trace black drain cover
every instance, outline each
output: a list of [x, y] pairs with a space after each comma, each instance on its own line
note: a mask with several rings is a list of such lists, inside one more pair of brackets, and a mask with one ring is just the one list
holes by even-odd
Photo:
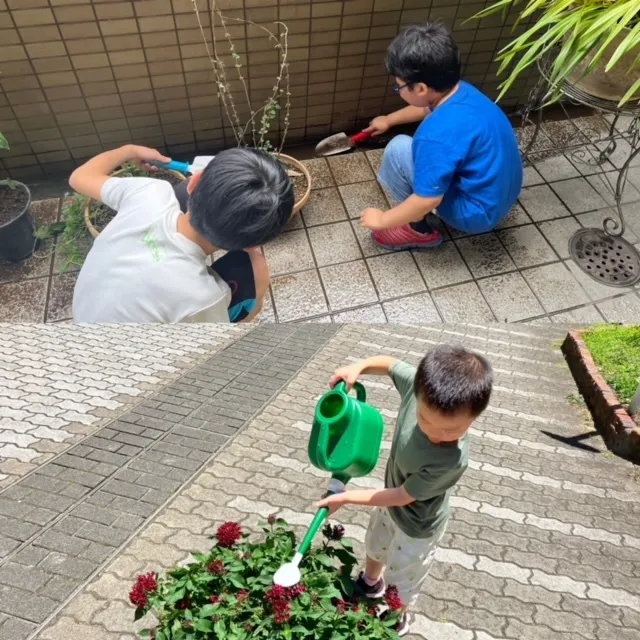
[[602, 229], [588, 228], [576, 232], [569, 241], [569, 249], [571, 257], [581, 269], [595, 280], [603, 284], [614, 287], [628, 287], [640, 281], [640, 257], [634, 246], [623, 238], [609, 236]]

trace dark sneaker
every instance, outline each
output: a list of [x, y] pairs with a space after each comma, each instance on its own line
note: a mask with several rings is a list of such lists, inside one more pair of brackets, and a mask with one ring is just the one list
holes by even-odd
[[377, 599], [382, 597], [386, 590], [386, 586], [382, 577], [374, 585], [370, 586], [364, 579], [364, 572], [361, 572], [356, 582], [357, 588], [369, 599]]

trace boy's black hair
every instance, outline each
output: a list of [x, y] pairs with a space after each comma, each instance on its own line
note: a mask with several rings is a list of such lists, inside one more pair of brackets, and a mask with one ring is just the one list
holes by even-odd
[[461, 64], [459, 50], [448, 29], [438, 21], [421, 25], [409, 26], [398, 35], [389, 46], [386, 57], [386, 67], [389, 73], [409, 84], [423, 83], [435, 91], [442, 92], [452, 89], [461, 79]]
[[190, 222], [198, 233], [218, 248], [226, 250], [238, 250], [253, 247], [268, 242], [280, 234], [292, 215], [294, 200], [293, 186], [282, 164], [267, 153], [249, 148], [233, 148], [220, 152], [206, 167], [189, 199]]
[[439, 345], [428, 353], [419, 364], [414, 384], [414, 393], [430, 407], [446, 415], [450, 415], [463, 411], [468, 411], [476, 418], [486, 409], [491, 396], [493, 377], [491, 366], [486, 359], [460, 346]]

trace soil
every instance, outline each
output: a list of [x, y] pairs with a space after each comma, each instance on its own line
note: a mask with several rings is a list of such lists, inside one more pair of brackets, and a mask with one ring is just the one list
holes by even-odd
[[[117, 214], [114, 210], [97, 201], [92, 201], [91, 208], [91, 218], [94, 228], [100, 233], [113, 218]], [[157, 179], [166, 181], [173, 185], [179, 184], [182, 180], [172, 173], [164, 170], [156, 170], [150, 177]]]
[[[300, 201], [306, 192], [307, 186], [306, 176], [302, 175], [300, 176], [291, 176], [290, 179], [293, 185], [294, 191], [294, 197], [296, 203]], [[299, 171], [296, 167], [285, 162], [281, 160], [281, 162], [285, 169], [290, 169], [299, 172]]]
[[14, 189], [9, 188], [5, 183], [0, 186], [0, 227], [4, 226], [19, 216], [28, 202], [28, 194], [20, 185], [16, 185]]

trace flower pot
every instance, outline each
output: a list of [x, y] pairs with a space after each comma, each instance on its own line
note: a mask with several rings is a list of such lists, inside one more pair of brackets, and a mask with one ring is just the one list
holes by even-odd
[[0, 181], [0, 256], [11, 262], [18, 262], [27, 258], [33, 253], [35, 245], [34, 222], [30, 212], [31, 196], [29, 188], [21, 182], [12, 181], [13, 188], [9, 187], [9, 181]]
[[[85, 204], [84, 217], [86, 226], [89, 232], [94, 239], [98, 237], [102, 229], [96, 226], [94, 217], [93, 207], [97, 202], [89, 198]], [[181, 181], [187, 179], [184, 175], [176, 171], [166, 171]], [[112, 177], [116, 177], [123, 173], [127, 172], [127, 169], [120, 169], [111, 174]]]
[[[598, 49], [597, 46], [567, 78], [567, 81], [577, 88], [592, 96], [617, 103], [622, 99], [627, 92], [640, 77], [640, 68], [635, 69], [628, 73], [629, 68], [640, 53], [640, 46], [636, 47], [619, 60], [613, 68], [608, 72], [604, 70], [616, 49], [628, 34], [630, 30], [626, 30], [610, 43], [599, 63], [587, 76], [582, 76]], [[640, 102], [640, 96], [632, 98], [631, 103]]]
[[304, 176], [292, 178], [296, 195], [295, 203], [292, 215], [296, 215], [307, 203], [309, 199], [311, 191], [311, 175], [305, 166], [300, 162], [294, 158], [285, 154], [279, 154], [278, 159], [285, 165], [298, 172]]

